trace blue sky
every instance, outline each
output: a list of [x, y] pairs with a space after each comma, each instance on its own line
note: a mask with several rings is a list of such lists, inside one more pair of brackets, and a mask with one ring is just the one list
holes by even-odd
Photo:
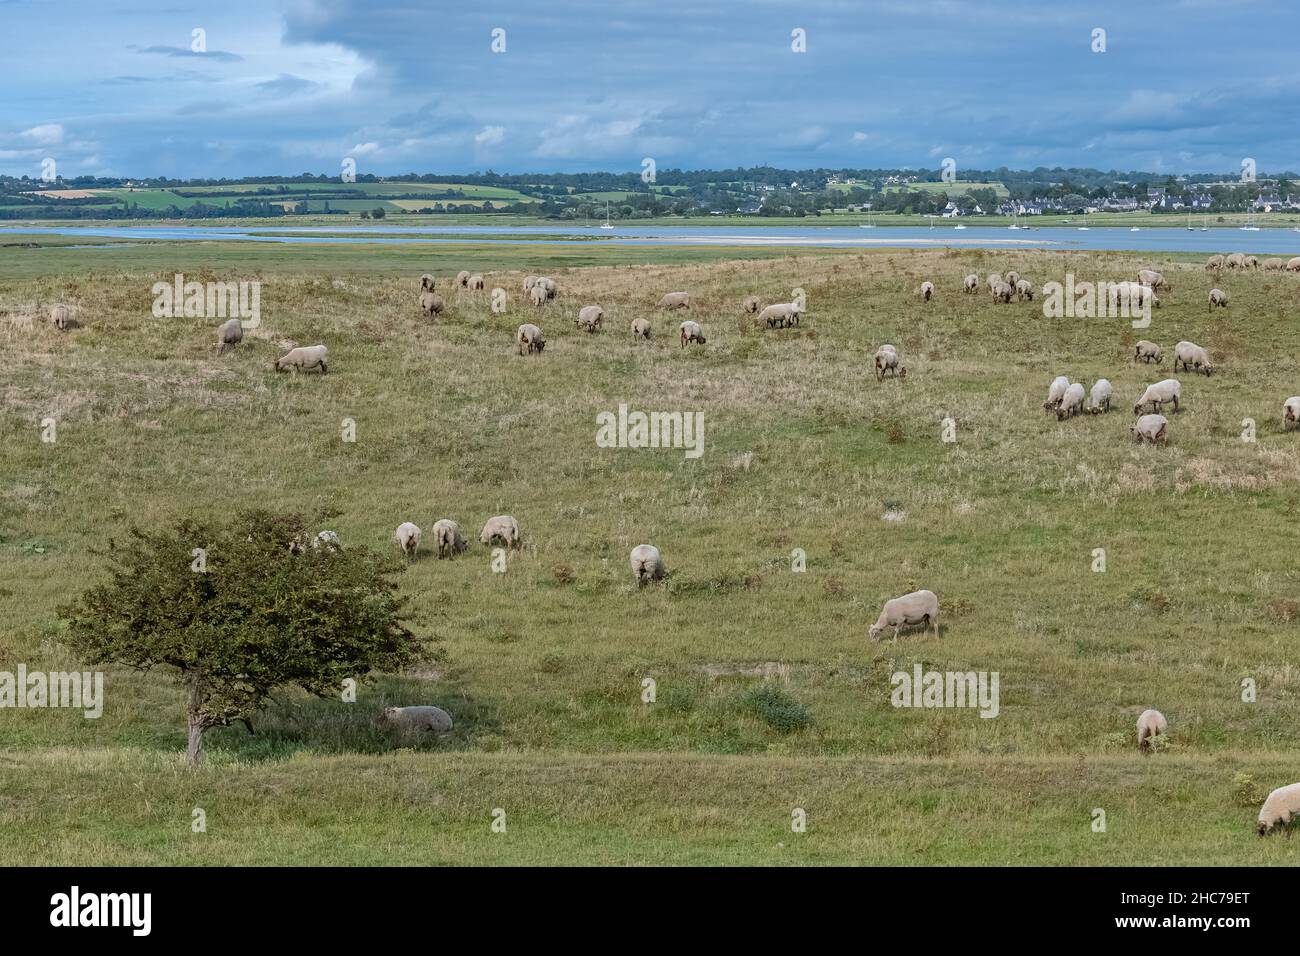
[[[800, 0], [712, 3], [707, 0], [523, 0], [449, 3], [381, 0], [227, 0], [220, 4], [115, 3], [110, 0], [0, 0], [0, 50], [8, 67], [0, 118], [0, 173], [37, 176], [47, 155], [62, 174], [204, 177], [339, 171], [343, 157], [353, 156], [361, 173], [639, 170], [646, 155], [664, 169], [766, 164], [789, 167], [937, 167], [945, 156], [962, 168], [1069, 166], [1167, 171], [1237, 171], [1243, 157], [1255, 157], [1260, 172], [1300, 167], [1299, 4], [1229, 0], [1130, 3]], [[1093, 29], [1106, 30], [1106, 53], [1091, 52]], [[191, 52], [194, 29], [205, 30], [206, 53]], [[791, 51], [794, 29], [806, 31], [806, 53]], [[505, 53], [492, 53], [492, 30], [505, 30]]]

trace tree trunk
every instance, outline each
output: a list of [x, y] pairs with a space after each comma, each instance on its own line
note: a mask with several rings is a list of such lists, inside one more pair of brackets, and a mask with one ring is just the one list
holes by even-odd
[[192, 767], [200, 765], [204, 762], [203, 741], [203, 735], [207, 728], [201, 714], [202, 696], [202, 683], [200, 677], [194, 676], [191, 682], [191, 693], [188, 720], [187, 764]]

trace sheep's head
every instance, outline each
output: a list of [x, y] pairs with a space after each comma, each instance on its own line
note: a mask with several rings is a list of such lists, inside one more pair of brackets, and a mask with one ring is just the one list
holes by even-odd
[[873, 624], [869, 629], [869, 635], [871, 640], [874, 641], [878, 640], [883, 628], [877, 624]]
[[1261, 837], [1265, 836], [1272, 830], [1272, 825], [1261, 821], [1257, 825], [1257, 834]]

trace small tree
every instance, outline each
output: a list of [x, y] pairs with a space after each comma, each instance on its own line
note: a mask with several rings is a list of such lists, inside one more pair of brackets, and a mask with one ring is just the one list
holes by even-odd
[[371, 214], [374, 219], [382, 219], [386, 216], [386, 211], [381, 207], [377, 207], [373, 209]]
[[295, 685], [321, 697], [338, 694], [343, 680], [377, 669], [397, 670], [418, 659], [420, 647], [402, 623], [405, 599], [398, 596], [395, 578], [401, 563], [360, 546], [310, 548], [304, 517], [246, 510], [224, 524], [184, 517], [172, 528], [155, 531], [132, 530], [127, 545], [108, 544], [110, 578], [59, 611], [68, 624], [68, 644], [90, 663], [112, 662], [144, 670], [160, 665], [172, 668], [188, 692], [188, 762], [192, 765], [203, 761], [203, 735], [209, 728], [243, 720], [251, 729], [251, 717], [278, 687]]

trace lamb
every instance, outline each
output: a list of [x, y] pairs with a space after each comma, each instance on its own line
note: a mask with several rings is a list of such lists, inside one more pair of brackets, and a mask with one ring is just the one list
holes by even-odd
[[1178, 380], [1170, 378], [1148, 386], [1134, 407], [1134, 415], [1141, 415], [1143, 407], [1151, 403], [1154, 412], [1159, 412], [1162, 405], [1168, 402], [1173, 402], [1174, 412], [1178, 412], [1181, 387]]
[[662, 309], [673, 310], [682, 308], [690, 309], [690, 296], [688, 292], [671, 292], [663, 296], [659, 302], [658, 307]]
[[1058, 421], [1072, 416], [1081, 412], [1084, 408], [1085, 394], [1084, 386], [1080, 383], [1072, 383], [1065, 391], [1057, 408]]
[[1286, 263], [1283, 259], [1274, 257], [1263, 260], [1262, 268], [1266, 271], [1280, 271], [1285, 269]]
[[456, 280], [455, 280], [458, 287], [463, 288], [467, 288], [471, 275], [468, 271], [463, 270], [457, 273]]
[[1180, 341], [1175, 348], [1175, 357], [1172, 370], [1177, 371], [1181, 362], [1184, 371], [1190, 371], [1194, 368], [1199, 371], [1204, 371], [1207, 377], [1211, 375], [1213, 368], [1206, 350], [1192, 342]]
[[750, 295], [743, 300], [743, 310], [745, 314], [755, 314], [759, 312], [761, 307], [761, 301], [758, 296]]
[[1011, 286], [1004, 282], [995, 284], [991, 292], [992, 298], [995, 303], [1010, 303], [1013, 291]]
[[939, 613], [939, 603], [936, 595], [930, 590], [920, 590], [886, 601], [876, 622], [869, 630], [870, 638], [875, 642], [886, 628], [893, 627], [895, 641], [902, 626], [918, 624], [934, 627], [936, 639], [939, 635], [938, 617]]
[[419, 298], [419, 302], [423, 315], [427, 318], [441, 314], [445, 306], [444, 300], [433, 292], [423, 292]]
[[1207, 261], [1205, 267], [1205, 271], [1223, 271], [1225, 259], [1223, 255], [1212, 255]]
[[1300, 396], [1294, 396], [1287, 399], [1284, 405], [1284, 419], [1283, 417], [1284, 430], [1289, 431], [1293, 430], [1300, 421]]
[[530, 301], [535, 307], [541, 307], [545, 305], [549, 299], [545, 286], [539, 282], [534, 284], [528, 293]]
[[318, 368], [322, 374], [327, 373], [327, 348], [323, 344], [314, 346], [293, 348], [283, 356], [276, 360], [274, 368], [277, 372], [291, 369], [296, 372]]
[[70, 310], [66, 305], [60, 304], [56, 304], [51, 307], [49, 318], [54, 327], [62, 331], [67, 329], [70, 321]]
[[882, 344], [875, 356], [875, 373], [878, 381], [882, 381], [886, 371], [892, 371], [895, 377], [906, 377], [906, 369], [900, 365], [900, 359], [896, 348], [891, 344]]
[[660, 580], [664, 575], [665, 571], [663, 562], [658, 548], [648, 544], [641, 544], [632, 549], [630, 553], [630, 568], [639, 585], [651, 580]]
[[966, 294], [973, 294], [977, 292], [979, 281], [977, 274], [968, 274], [963, 281], [963, 289]]
[[1150, 738], [1154, 736], [1166, 734], [1168, 723], [1164, 715], [1156, 709], [1146, 709], [1138, 718], [1136, 728], [1138, 745], [1141, 750], [1149, 752], [1151, 747]]
[[693, 321], [688, 320], [681, 323], [680, 328], [680, 335], [681, 347], [685, 348], [687, 344], [694, 342], [701, 345], [706, 344], [706, 339], [703, 335], [700, 325]]
[[1034, 292], [1032, 284], [1028, 280], [1020, 279], [1015, 283], [1015, 291], [1018, 302], [1026, 299], [1033, 301]]
[[1131, 430], [1134, 440], [1140, 443], [1145, 442], [1166, 444], [1168, 420], [1162, 415], [1154, 414], [1140, 416]]
[[243, 334], [242, 324], [240, 318], [231, 318], [222, 324], [217, 331], [218, 355], [222, 355], [229, 348], [233, 348], [242, 342]]
[[1229, 269], [1244, 268], [1245, 255], [1241, 253], [1232, 253], [1227, 256], [1224, 261], [1224, 265]]
[[1227, 307], [1228, 301], [1228, 293], [1216, 288], [1210, 291], [1208, 295], [1208, 309], [1212, 311], [1215, 306], [1223, 307]]
[[431, 292], [435, 290], [435, 278], [431, 275], [427, 274], [423, 274], [420, 279], [421, 292]]
[[1146, 286], [1155, 291], [1171, 291], [1171, 287], [1163, 275], [1159, 272], [1147, 269], [1143, 269], [1138, 272], [1138, 281], [1140, 285]]
[[476, 274], [468, 277], [464, 286], [469, 290], [474, 291], [482, 291], [485, 287], [485, 282], [484, 277], [480, 274]]
[[602, 308], [598, 305], [589, 305], [582, 308], [579, 312], [575, 324], [576, 328], [583, 329], [589, 333], [599, 332], [603, 321], [604, 313]]
[[1159, 364], [1163, 362], [1162, 348], [1157, 344], [1146, 340], [1140, 340], [1135, 345], [1134, 364], [1140, 359], [1148, 364], [1153, 361]]
[[490, 545], [497, 542], [511, 548], [519, 548], [521, 541], [520, 530], [516, 519], [509, 515], [500, 515], [488, 519], [481, 531], [480, 540], [483, 545]]
[[1088, 408], [1092, 414], [1098, 414], [1109, 411], [1113, 390], [1111, 383], [1103, 378], [1094, 383], [1089, 395]]
[[452, 719], [446, 711], [435, 706], [413, 706], [399, 707], [389, 706], [384, 709], [385, 719], [408, 730], [418, 730], [445, 733], [452, 729]]
[[395, 537], [405, 556], [410, 560], [415, 557], [420, 544], [422, 533], [419, 527], [411, 522], [404, 522], [395, 530]]
[[1300, 271], [1300, 256], [1288, 260], [1286, 264], [1286, 271]]
[[539, 327], [531, 323], [520, 325], [517, 330], [516, 337], [518, 355], [541, 353], [545, 347], [545, 341]]
[[1297, 816], [1300, 816], [1300, 782], [1274, 789], [1267, 797], [1259, 813], [1257, 832], [1262, 838], [1279, 825], [1285, 826], [1289, 838], [1291, 833], [1291, 828]]
[[1066, 376], [1056, 376], [1049, 387], [1048, 397], [1043, 406], [1045, 410], [1051, 410], [1059, 407], [1067, 389], [1069, 388], [1070, 382]]
[[934, 287], [933, 283], [929, 281], [924, 281], [920, 287], [920, 294], [924, 301], [929, 301], [934, 293]]
[[647, 340], [651, 339], [652, 324], [649, 320], [642, 318], [637, 318], [631, 324], [631, 329], [634, 340], [638, 339]]
[[781, 303], [767, 306], [757, 317], [757, 322], [765, 322], [768, 328], [780, 327], [784, 328], [789, 325], [797, 325], [800, 312], [799, 303]]
[[440, 559], [456, 556], [464, 552], [467, 546], [457, 523], [453, 520], [444, 518], [436, 521], [431, 530], [433, 534], [438, 557]]

